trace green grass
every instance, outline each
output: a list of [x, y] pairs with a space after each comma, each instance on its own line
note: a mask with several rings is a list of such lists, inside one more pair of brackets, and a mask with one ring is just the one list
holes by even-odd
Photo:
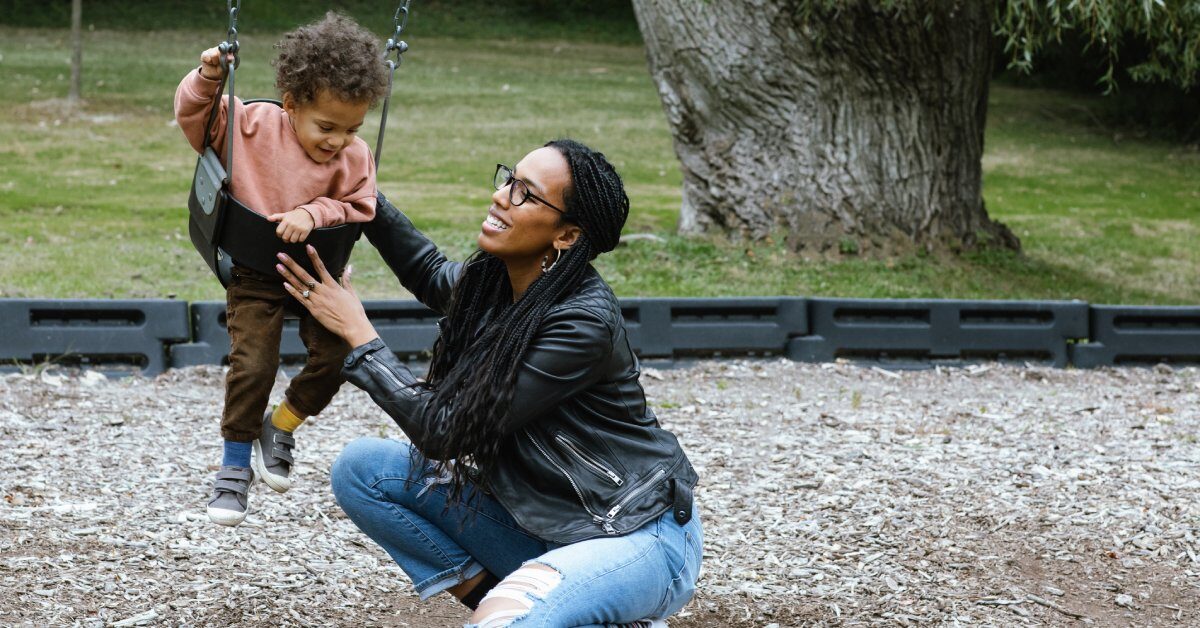
[[[489, 0], [417, 0], [410, 5], [411, 16], [404, 31], [408, 39], [439, 37], [479, 39], [534, 38], [583, 39], [610, 43], [639, 44], [641, 40], [631, 3], [626, 0], [526, 0], [518, 2], [496, 2]], [[132, 35], [130, 45], [137, 45], [137, 34], [146, 31], [203, 28], [223, 36], [228, 23], [225, 0], [122, 0], [103, 2], [90, 1], [83, 4], [82, 25], [90, 30], [123, 30]], [[350, 15], [366, 28], [384, 37], [392, 34], [394, 14], [401, 0], [250, 0], [242, 3], [238, 24], [241, 34], [283, 31], [320, 18], [330, 8]], [[0, 25], [33, 28], [64, 28], [70, 25], [70, 2], [59, 0], [0, 0]]]
[[[1195, 248], [1200, 221], [1200, 154], [1184, 147], [1119, 138], [1088, 123], [1092, 99], [996, 85], [992, 97], [985, 157], [985, 197], [990, 213], [1011, 226], [1024, 242], [1024, 254], [982, 253], [955, 258], [917, 257], [891, 261], [808, 262], [789, 254], [781, 244], [675, 237], [681, 179], [666, 123], [639, 45], [555, 40], [416, 38], [397, 81], [379, 180], [381, 188], [453, 257], [469, 253], [490, 196], [489, 180], [496, 161], [511, 162], [551, 137], [572, 136], [606, 151], [626, 180], [634, 206], [626, 232], [655, 233], [666, 242], [636, 242], [599, 259], [596, 264], [621, 296], [807, 295], [1086, 300], [1098, 303], [1200, 303], [1200, 255]], [[85, 34], [85, 109], [73, 115], [61, 105], [67, 91], [67, 32], [0, 27], [0, 133], [0, 297], [175, 297], [189, 300], [220, 299], [222, 291], [191, 247], [186, 235], [186, 198], [195, 158], [172, 122], [171, 97], [178, 81], [219, 33], [180, 31], [126, 32], [98, 30]], [[239, 95], [271, 95], [271, 34], [244, 33]], [[365, 240], [354, 254], [358, 288], [369, 299], [404, 295]], [[374, 128], [363, 133], [373, 145]]]

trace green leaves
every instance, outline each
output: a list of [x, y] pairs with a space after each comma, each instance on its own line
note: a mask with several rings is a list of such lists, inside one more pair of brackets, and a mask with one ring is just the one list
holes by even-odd
[[1066, 31], [1077, 31], [1084, 35], [1090, 46], [1096, 46], [1107, 54], [1109, 69], [1101, 81], [1107, 92], [1116, 87], [1116, 79], [1112, 70], [1125, 44], [1141, 40], [1151, 52], [1146, 59], [1134, 64], [1128, 72], [1133, 80], [1170, 82], [1186, 90], [1200, 85], [1200, 0], [1072, 0], [1065, 2], [1054, 0], [1010, 0], [998, 4], [996, 11], [996, 33], [1004, 39], [1010, 67], [1029, 72], [1039, 50], [1048, 43], [1060, 41]]
[[[995, 3], [995, 34], [1002, 38], [1010, 67], [1025, 72], [1031, 71], [1039, 53], [1047, 44], [1059, 42], [1068, 31], [1076, 31], [1092, 47], [1104, 51], [1111, 69], [1101, 81], [1106, 91], [1114, 90], [1118, 77], [1113, 76], [1112, 69], [1129, 43], [1142, 42], [1150, 52], [1146, 58], [1129, 60], [1130, 75], [1134, 80], [1170, 82], [1186, 90], [1200, 86], [1200, 0], [1000, 0]], [[938, 27], [940, 17], [953, 11], [964, 2], [978, 2], [983, 0], [963, 0], [940, 2], [924, 0], [801, 0], [793, 10], [802, 23], [835, 14], [846, 7], [865, 3], [882, 13], [897, 14], [911, 12], [922, 16], [922, 22], [927, 29]]]

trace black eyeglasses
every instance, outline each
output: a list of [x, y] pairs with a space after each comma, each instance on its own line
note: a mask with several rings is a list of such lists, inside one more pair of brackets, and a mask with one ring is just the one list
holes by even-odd
[[521, 206], [527, 199], [532, 199], [562, 214], [567, 214], [565, 210], [559, 208], [529, 191], [527, 184], [523, 181], [516, 178], [512, 170], [505, 165], [497, 164], [493, 183], [496, 190], [501, 190], [506, 186], [510, 186], [509, 201], [512, 206]]

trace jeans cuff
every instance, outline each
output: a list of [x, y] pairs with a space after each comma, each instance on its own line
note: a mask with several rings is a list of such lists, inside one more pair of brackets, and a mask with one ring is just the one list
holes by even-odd
[[419, 585], [414, 585], [421, 601], [425, 600], [474, 577], [484, 571], [484, 566], [474, 559], [471, 559], [462, 566], [455, 568], [426, 580]]

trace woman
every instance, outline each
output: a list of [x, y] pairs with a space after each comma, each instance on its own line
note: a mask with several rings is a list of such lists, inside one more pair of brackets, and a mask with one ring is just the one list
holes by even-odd
[[646, 626], [679, 610], [692, 596], [701, 561], [702, 531], [690, 499], [697, 477], [674, 435], [660, 428], [638, 381], [638, 363], [628, 343], [617, 299], [589, 262], [616, 246], [630, 206], [620, 178], [603, 155], [571, 140], [557, 140], [529, 153], [513, 170], [498, 165], [492, 202], [478, 238], [479, 251], [464, 263], [450, 262], [383, 197], [365, 233], [406, 288], [429, 307], [443, 314], [426, 381], [419, 380], [381, 343], [346, 275], [340, 283], [330, 277], [310, 247], [318, 279], [281, 254], [285, 286], [321, 323], [353, 345], [343, 371], [397, 422], [413, 443], [364, 438], [349, 444], [332, 466], [335, 498], [357, 526], [382, 546], [411, 578], [422, 600], [446, 589], [475, 611], [468, 626], [585, 626], [639, 622]]

